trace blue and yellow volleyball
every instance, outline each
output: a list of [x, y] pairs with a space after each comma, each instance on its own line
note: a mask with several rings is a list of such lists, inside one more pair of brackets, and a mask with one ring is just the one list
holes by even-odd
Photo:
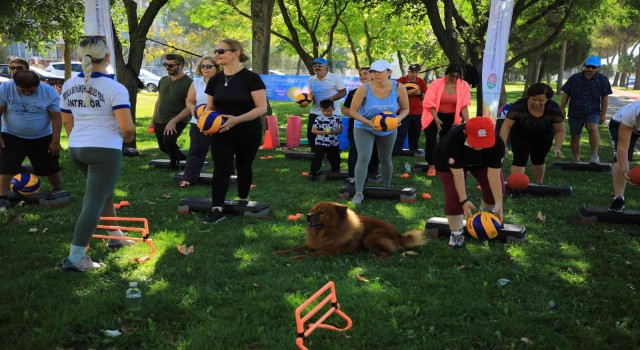
[[38, 176], [28, 172], [24, 172], [14, 176], [10, 184], [13, 191], [21, 195], [29, 195], [38, 192], [41, 186], [41, 182]]
[[497, 237], [500, 233], [502, 228], [502, 224], [499, 218], [495, 214], [488, 212], [479, 212], [469, 217], [466, 222], [467, 230], [472, 237], [479, 240], [491, 240]]
[[372, 121], [374, 129], [381, 131], [390, 131], [396, 129], [399, 125], [399, 120], [396, 114], [388, 111], [385, 111], [373, 117]]
[[217, 133], [224, 123], [225, 119], [218, 112], [212, 111], [206, 111], [198, 120], [197, 126], [201, 132], [207, 135], [211, 135]]
[[199, 104], [194, 107], [192, 113], [195, 118], [198, 119], [201, 117], [206, 110], [207, 104], [205, 103], [203, 104]]
[[404, 84], [404, 85], [408, 93], [413, 93], [413, 91], [418, 90], [419, 90], [419, 86], [415, 83], [411, 82], [408, 82]]
[[296, 102], [299, 106], [303, 108], [306, 107], [313, 102], [313, 97], [311, 92], [305, 92], [298, 94], [296, 97]]

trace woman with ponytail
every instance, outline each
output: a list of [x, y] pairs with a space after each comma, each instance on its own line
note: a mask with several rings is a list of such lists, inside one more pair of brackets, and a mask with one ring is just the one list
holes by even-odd
[[[79, 55], [82, 59], [83, 73], [66, 81], [62, 89], [60, 105], [64, 127], [69, 139], [69, 156], [72, 161], [87, 178], [82, 210], [76, 223], [73, 240], [68, 257], [63, 260], [61, 271], [84, 271], [97, 269], [105, 265], [91, 261], [90, 257], [85, 255], [87, 245], [97, 226], [100, 216], [115, 217], [114, 198], [114, 191], [121, 169], [123, 142], [131, 142], [135, 133], [135, 126], [132, 120], [128, 90], [106, 73], [110, 62], [109, 49], [103, 37], [90, 36], [83, 39], [79, 45]], [[123, 240], [111, 240], [108, 244], [109, 248], [119, 248], [134, 242]], [[120, 230], [108, 231], [110, 236], [124, 236]]]

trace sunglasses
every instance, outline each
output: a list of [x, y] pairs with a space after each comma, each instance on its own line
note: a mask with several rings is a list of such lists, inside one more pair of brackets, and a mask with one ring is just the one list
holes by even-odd
[[99, 42], [100, 41], [106, 44], [106, 37], [104, 36], [83, 36], [80, 41], [79, 46], [85, 46], [91, 44], [95, 44]]
[[9, 69], [13, 71], [13, 70], [17, 70], [20, 71], [25, 69], [23, 65], [22, 67], [21, 65], [19, 66], [9, 66]]
[[202, 64], [201, 67], [201, 69], [211, 69], [215, 67], [213, 64]]
[[175, 66], [179, 66], [181, 64], [175, 64], [163, 63], [163, 66], [167, 68], [173, 69]]
[[217, 49], [213, 51], [215, 53], [213, 54], [223, 55], [226, 51], [230, 51], [234, 52], [237, 50], [233, 49], [225, 49], [219, 48], [221, 49]]
[[598, 67], [591, 65], [585, 65], [585, 68], [593, 69], [597, 69]]
[[313, 64], [312, 67], [322, 67], [325, 65], [321, 64]]

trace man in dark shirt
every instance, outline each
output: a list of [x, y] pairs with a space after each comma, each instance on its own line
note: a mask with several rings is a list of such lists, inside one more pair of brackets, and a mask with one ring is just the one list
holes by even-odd
[[465, 174], [468, 171], [476, 178], [482, 190], [481, 211], [492, 211], [503, 221], [503, 202], [504, 184], [502, 172], [502, 168], [505, 152], [505, 146], [502, 140], [495, 132], [495, 127], [492, 119], [481, 117], [476, 117], [463, 124], [453, 127], [437, 146], [435, 152], [435, 168], [445, 193], [445, 205], [444, 212], [447, 218], [451, 232], [449, 247], [458, 248], [464, 246], [463, 225], [463, 217], [471, 217], [471, 211], [477, 208], [468, 198], [466, 193]]
[[569, 103], [568, 117], [571, 137], [570, 143], [574, 161], [580, 161], [580, 141], [583, 127], [586, 125], [588, 131], [590, 147], [592, 152], [590, 162], [595, 163], [599, 163], [599, 157], [598, 153], [600, 137], [598, 127], [598, 125], [604, 123], [608, 104], [608, 95], [612, 94], [611, 88], [608, 78], [597, 72], [601, 59], [597, 56], [589, 56], [583, 66], [583, 71], [570, 77], [561, 89], [563, 93], [561, 100], [560, 107], [564, 112], [568, 101]]

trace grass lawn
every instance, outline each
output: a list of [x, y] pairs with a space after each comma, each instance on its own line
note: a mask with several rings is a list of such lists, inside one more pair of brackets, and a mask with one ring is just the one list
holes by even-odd
[[[67, 253], [84, 191], [84, 180], [63, 151], [61, 158], [64, 186], [74, 196], [68, 205], [50, 208], [28, 205], [12, 208], [0, 220], [0, 349], [293, 349], [296, 336], [294, 309], [328, 281], [334, 281], [342, 310], [353, 319], [353, 328], [345, 333], [316, 330], [305, 343], [311, 349], [509, 349], [520, 348], [597, 349], [640, 349], [640, 243], [638, 226], [603, 223], [581, 225], [575, 221], [581, 204], [608, 206], [612, 198], [611, 174], [551, 171], [552, 157], [548, 157], [546, 183], [573, 185], [574, 196], [553, 198], [535, 197], [507, 198], [504, 205], [506, 222], [527, 226], [527, 243], [516, 245], [487, 242], [469, 242], [464, 249], [451, 250], [445, 240], [431, 240], [413, 256], [396, 255], [382, 262], [367, 253], [298, 262], [271, 253], [303, 242], [305, 220], [287, 221], [288, 215], [306, 212], [314, 202], [337, 199], [340, 182], [309, 182], [300, 173], [309, 170], [310, 162], [288, 160], [277, 150], [260, 150], [258, 156], [274, 156], [270, 160], [255, 159], [252, 199], [271, 204], [271, 216], [261, 219], [234, 217], [214, 226], [202, 224], [203, 214], [179, 214], [176, 207], [181, 197], [211, 195], [207, 186], [178, 189], [172, 181], [170, 171], [148, 169], [147, 161], [164, 157], [146, 131], [157, 94], [144, 92], [138, 98], [138, 146], [142, 156], [125, 159], [116, 192], [117, 200], [127, 200], [132, 204], [117, 211], [120, 217], [147, 217], [157, 254], [144, 264], [132, 261], [149, 253], [144, 243], [111, 253], [101, 240], [92, 240], [89, 256], [108, 265], [104, 270], [83, 274], [63, 274], [58, 269]], [[402, 231], [424, 227], [428, 217], [443, 216], [443, 190], [436, 179], [417, 174], [405, 179], [399, 177], [405, 162], [422, 161], [407, 157], [394, 158], [394, 186], [415, 187], [419, 198], [413, 203], [367, 200], [358, 213], [387, 219]], [[139, 281], [143, 296], [143, 312], [135, 317], [124, 312], [124, 294], [129, 281]], [[283, 116], [307, 113], [291, 103], [273, 102], [282, 126]], [[606, 127], [602, 127], [601, 162], [611, 162], [612, 152]], [[639, 188], [627, 188], [627, 207], [640, 209]], [[478, 204], [480, 194], [473, 179], [468, 184], [469, 197]], [[194, 245], [195, 253], [185, 256], [175, 250], [178, 244]], [[509, 86], [509, 100], [513, 102], [522, 91], [522, 86]], [[116, 338], [105, 337], [101, 330], [119, 330], [124, 334]], [[187, 132], [180, 141], [184, 150], [189, 147]], [[504, 287], [496, 283], [502, 277], [511, 281]], [[344, 325], [335, 315], [327, 322]], [[588, 142], [584, 133], [583, 154], [587, 154]], [[568, 138], [562, 151], [569, 158]], [[432, 199], [421, 199], [421, 193], [431, 193]], [[508, 173], [511, 157], [504, 163]], [[229, 197], [238, 195], [232, 186]]]

